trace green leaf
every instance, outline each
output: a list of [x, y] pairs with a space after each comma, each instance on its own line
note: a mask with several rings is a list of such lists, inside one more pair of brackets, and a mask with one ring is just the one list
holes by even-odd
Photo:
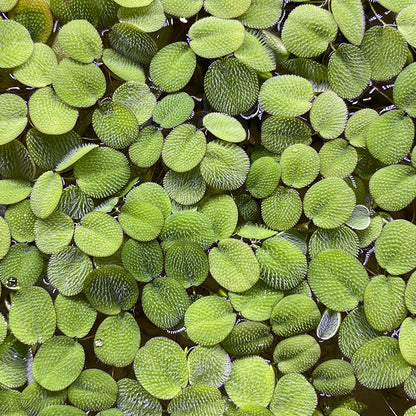
[[251, 248], [243, 242], [236, 239], [229, 238], [229, 239], [220, 240], [217, 247], [212, 248], [209, 253], [209, 265], [210, 273], [219, 284], [227, 290], [235, 292], [242, 292], [251, 288], [257, 281], [260, 277], [259, 271], [260, 271], [258, 262]]
[[320, 94], [313, 103], [310, 112], [310, 121], [313, 128], [325, 139], [334, 139], [340, 136], [344, 130], [346, 125], [348, 109], [345, 103], [337, 94], [332, 91], [327, 91]]
[[38, 218], [35, 223], [34, 230], [36, 246], [45, 254], [52, 254], [60, 249], [69, 245], [72, 239], [74, 232], [74, 225], [72, 219], [68, 216], [58, 211], [56, 211], [45, 219]]
[[327, 66], [311, 59], [303, 58], [297, 58], [287, 59], [289, 52], [286, 51], [285, 59], [281, 64], [284, 68], [293, 74], [299, 76], [308, 80], [312, 84], [314, 92], [322, 92], [330, 89], [328, 78], [328, 71]]
[[406, 284], [401, 278], [390, 276], [378, 275], [372, 279], [365, 290], [364, 301], [364, 309], [366, 317], [372, 327], [381, 332], [393, 330], [399, 327], [407, 314], [404, 297]]
[[134, 81], [144, 83], [146, 79], [145, 73], [143, 68], [138, 64], [131, 60], [114, 50], [110, 48], [104, 49], [102, 59], [104, 64], [118, 77], [126, 81]]
[[12, 179], [4, 179], [0, 181], [0, 204], [7, 205], [14, 204], [23, 200], [29, 196], [32, 190], [32, 187], [30, 182], [24, 180]]
[[[115, 103], [119, 103], [129, 108], [136, 117], [138, 125], [142, 125], [151, 117], [156, 106], [156, 97], [147, 85], [143, 82], [129, 81], [119, 86], [113, 93], [113, 100]], [[119, 128], [123, 128], [122, 123]], [[112, 123], [115, 121], [112, 118]]]
[[236, 316], [233, 312], [231, 304], [224, 298], [216, 296], [206, 296], [199, 299], [190, 305], [185, 314], [185, 325], [188, 337], [194, 342], [206, 346], [214, 345], [222, 341], [231, 331], [235, 322]]
[[358, 157], [355, 148], [348, 144], [348, 142], [342, 139], [336, 139], [324, 144], [319, 151], [320, 165], [320, 170], [323, 177], [335, 177], [344, 178], [350, 175], [353, 171], [357, 163]]
[[247, 134], [244, 128], [238, 120], [226, 114], [213, 112], [211, 112], [204, 116], [202, 121], [204, 126], [210, 133], [219, 138], [225, 141], [236, 143], [243, 142], [246, 138]]
[[171, 202], [164, 189], [159, 184], [152, 182], [141, 183], [139, 186], [133, 188], [127, 195], [125, 199], [126, 204], [133, 202], [143, 202], [150, 203], [156, 206], [162, 213], [164, 218], [166, 219], [170, 216], [171, 212]]
[[241, 321], [235, 325], [231, 332], [222, 342], [223, 347], [230, 355], [251, 355], [264, 353], [273, 343], [273, 336], [270, 332], [270, 327], [262, 323], [249, 321]]
[[0, 104], [2, 111], [0, 117], [0, 144], [3, 145], [17, 138], [24, 130], [27, 124], [27, 115], [28, 111], [26, 102], [19, 96], [11, 93], [6, 93], [4, 94], [0, 94]]
[[129, 157], [131, 161], [139, 167], [144, 168], [150, 167], [157, 162], [161, 155], [163, 143], [163, 134], [153, 126], [147, 126], [140, 131], [137, 139], [129, 148]]
[[366, 229], [362, 230], [357, 230], [357, 234], [359, 239], [360, 248], [368, 247], [373, 241], [377, 239], [380, 234], [382, 230], [383, 224], [383, 220], [381, 216], [375, 215], [370, 218], [370, 224]]
[[310, 237], [308, 246], [309, 254], [312, 259], [316, 257], [320, 253], [325, 250], [334, 249], [341, 250], [355, 257], [358, 257], [359, 247], [359, 240], [356, 233], [346, 226], [343, 226], [332, 229], [322, 229], [318, 228]]
[[218, 17], [211, 16], [197, 20], [190, 28], [188, 34], [190, 41], [189, 45], [196, 54], [204, 58], [217, 58], [231, 53], [235, 51], [242, 45], [245, 35], [244, 26], [239, 22], [235, 20], [222, 19]]
[[405, 291], [405, 303], [408, 310], [413, 314], [415, 314], [416, 306], [416, 272], [414, 272], [410, 277], [408, 281], [407, 282], [406, 290]]
[[36, 165], [46, 170], [53, 170], [70, 151], [82, 145], [81, 137], [75, 132], [71, 131], [62, 135], [49, 135], [39, 132], [37, 129], [33, 128], [28, 131], [26, 138], [26, 142], [28, 150]]
[[64, 0], [48, 0], [48, 3], [54, 16], [62, 22], [65, 23], [71, 20], [81, 19], [85, 19], [95, 26], [97, 25], [99, 13], [97, 4], [91, 2], [87, 0], [72, 0], [68, 1]]
[[[43, 258], [41, 253], [36, 246], [30, 246], [26, 244], [13, 244], [10, 248], [4, 258], [0, 263], [0, 280], [8, 289], [18, 289], [33, 286], [41, 275], [43, 268]], [[7, 242], [7, 239], [2, 240]]]
[[278, 366], [279, 371], [284, 374], [293, 373], [301, 373], [306, 371], [313, 367], [319, 359], [321, 355], [321, 350], [317, 341], [312, 336], [305, 334], [304, 334], [291, 337], [280, 341], [276, 346], [273, 353], [273, 360]]
[[89, 303], [83, 294], [81, 294], [71, 297], [67, 297], [60, 294], [56, 297], [54, 305], [56, 312], [57, 325], [60, 331], [65, 335], [69, 337], [83, 338], [88, 334], [95, 322], [97, 316], [97, 312]]
[[89, 411], [98, 411], [106, 409], [112, 406], [116, 400], [118, 388], [116, 381], [108, 374], [102, 370], [96, 369], [85, 369], [68, 389], [68, 398], [76, 407]]
[[376, 258], [380, 266], [392, 274], [404, 274], [412, 270], [416, 267], [416, 255], [414, 248], [416, 241], [416, 226], [407, 220], [399, 219], [389, 222], [383, 229], [375, 245], [375, 252]]
[[360, 0], [333, 0], [331, 3], [331, 9], [334, 18], [340, 30], [350, 43], [357, 45], [360, 45], [364, 35], [365, 23], [365, 16], [363, 6]]
[[73, 107], [89, 107], [95, 104], [97, 100], [104, 95], [106, 88], [106, 83], [104, 75], [100, 68], [93, 63], [85, 64], [79, 63], [70, 59], [63, 59], [56, 68], [53, 75], [53, 87], [59, 97], [67, 104]]
[[11, 330], [18, 340], [26, 344], [43, 343], [52, 338], [55, 331], [56, 323], [56, 319], [55, 310], [50, 296], [43, 288], [37, 287], [28, 287], [19, 290], [15, 295], [13, 299], [9, 314], [9, 324]]
[[237, 18], [246, 26], [251, 28], [264, 29], [268, 28], [276, 24], [279, 19], [281, 15], [282, 9], [282, 0], [252, 0], [250, 6], [247, 11]]
[[138, 352], [134, 361], [134, 371], [137, 378], [146, 390], [153, 396], [165, 400], [170, 399], [178, 395], [188, 382], [188, 372], [186, 356], [180, 345], [170, 339], [163, 337], [154, 337], [147, 342]]
[[393, 27], [387, 26], [373, 26], [366, 31], [361, 45], [361, 49], [370, 65], [371, 69], [371, 79], [375, 81], [382, 81], [387, 80], [396, 75], [400, 72], [405, 64], [407, 57], [407, 45], [404, 37], [398, 30]]
[[127, 159], [122, 153], [110, 148], [104, 147], [100, 147], [93, 150], [87, 154], [76, 163], [74, 167], [74, 174], [77, 179], [77, 184], [84, 193], [95, 198], [103, 198], [111, 195], [122, 188], [128, 181], [130, 174], [130, 170]]
[[315, 149], [303, 143], [297, 143], [285, 148], [281, 156], [280, 161], [281, 173], [282, 181], [287, 185], [296, 188], [302, 188], [313, 182], [319, 173], [320, 165], [320, 159]]
[[345, 317], [340, 326], [338, 337], [338, 345], [341, 351], [350, 360], [357, 350], [371, 340], [376, 338], [382, 334], [371, 326], [368, 321], [364, 312], [364, 306], [359, 306], [353, 310]]
[[317, 327], [321, 318], [320, 312], [314, 300], [309, 297], [302, 294], [295, 294], [286, 296], [277, 303], [274, 307], [271, 314], [270, 321], [272, 325], [273, 332], [277, 335], [283, 337], [287, 337], [308, 332]]
[[203, 0], [189, 0], [186, 4], [181, 0], [161, 0], [164, 8], [165, 12], [174, 16], [181, 17], [190, 17], [198, 13], [198, 11], [202, 8]]
[[294, 190], [279, 186], [271, 196], [262, 200], [261, 207], [261, 213], [263, 220], [267, 226], [275, 230], [287, 230], [293, 227], [300, 219], [302, 212], [302, 202], [298, 194]]
[[86, 20], [72, 20], [63, 26], [58, 33], [57, 40], [64, 53], [74, 60], [84, 63], [90, 63], [101, 58], [103, 48], [101, 39], [99, 34], [93, 25]]
[[287, 374], [280, 378], [276, 385], [270, 405], [270, 409], [274, 414], [278, 414], [282, 416], [303, 415], [312, 415], [317, 405], [317, 397], [313, 386], [307, 381], [305, 377], [299, 374]]
[[271, 238], [266, 240], [256, 252], [256, 257], [260, 266], [260, 274], [261, 278], [266, 284], [279, 290], [286, 290], [294, 288], [302, 281], [306, 274], [307, 268], [306, 258], [299, 248], [289, 241], [279, 238]]
[[[33, 360], [32, 356], [32, 352], [28, 346], [21, 343], [11, 334], [0, 344], [0, 382], [5, 386], [9, 388], [17, 388], [22, 386], [27, 382], [28, 374], [28, 370], [27, 365]], [[3, 403], [3, 401], [0, 401], [0, 410]]]
[[[256, 102], [258, 97], [259, 87], [258, 77], [256, 71], [237, 59], [230, 58], [225, 60], [221, 59], [212, 63], [205, 74], [204, 81], [204, 90], [207, 98], [213, 109], [219, 112], [228, 114], [232, 116], [249, 110]], [[221, 36], [224, 41], [228, 42], [228, 37]], [[237, 22], [233, 20], [227, 20], [230, 22]], [[222, 20], [222, 19], [211, 17], [214, 19]]]
[[40, 413], [43, 409], [51, 406], [62, 405], [64, 404], [67, 398], [67, 391], [65, 390], [54, 392], [49, 391], [40, 386], [37, 382], [33, 381], [23, 390], [21, 396], [20, 401], [21, 405], [28, 413], [32, 415], [36, 415]]
[[70, 338], [65, 336], [55, 336], [44, 343], [39, 349], [34, 358], [32, 370], [33, 376], [38, 383], [44, 388], [51, 391], [58, 391], [64, 389], [74, 382], [81, 372], [84, 366], [85, 357], [85, 353], [82, 345]]
[[411, 203], [416, 196], [416, 190], [415, 186], [416, 182], [416, 172], [414, 168], [406, 165], [391, 165], [380, 169], [370, 178], [369, 189], [371, 194], [378, 206], [385, 210], [394, 211], [400, 210]]
[[267, 44], [262, 37], [254, 32], [248, 31], [246, 31], [243, 43], [234, 53], [235, 57], [250, 67], [260, 72], [264, 72], [273, 71], [276, 67], [276, 60], [272, 49]]
[[153, 113], [153, 120], [163, 128], [167, 129], [172, 128], [181, 124], [191, 117], [194, 107], [194, 102], [191, 96], [185, 92], [179, 92], [174, 94], [169, 94], [162, 98], [156, 106]]
[[0, 68], [11, 68], [23, 64], [31, 56], [33, 49], [33, 42], [27, 29], [21, 24], [13, 20], [8, 20], [2, 19], [0, 22], [0, 36], [2, 39], [0, 50]]
[[117, 315], [105, 318], [98, 328], [94, 336], [94, 351], [97, 358], [104, 363], [116, 367], [126, 367], [132, 363], [140, 346], [141, 336], [140, 329], [134, 317], [129, 312], [122, 312]]
[[298, 56], [303, 57], [314, 57], [319, 55], [325, 51], [328, 47], [328, 43], [333, 41], [336, 37], [338, 30], [337, 25], [331, 13], [324, 9], [308, 4], [298, 6], [290, 13], [283, 26], [282, 35], [283, 42], [289, 51]]
[[246, 291], [241, 293], [237, 293], [229, 292], [228, 295], [232, 305], [235, 310], [241, 313], [242, 316], [253, 321], [264, 321], [270, 319], [272, 311], [277, 302], [283, 298], [283, 293], [274, 289], [267, 285], [260, 279], [253, 287]]
[[162, 273], [163, 267], [163, 256], [161, 248], [157, 240], [146, 242], [138, 242], [130, 238], [123, 246], [122, 251], [122, 258], [123, 266], [140, 282], [145, 282], [149, 281], [153, 278], [158, 276]]
[[338, 359], [331, 359], [319, 364], [312, 373], [313, 385], [316, 389], [328, 395], [335, 396], [348, 394], [354, 390], [356, 382], [353, 369], [350, 363], [346, 361]]
[[313, 96], [313, 91], [312, 84], [307, 80], [301, 77], [294, 75], [279, 75], [271, 78], [264, 82], [260, 90], [259, 98], [259, 102], [262, 108], [267, 112], [273, 115], [288, 116], [298, 116], [307, 112], [311, 107], [311, 100]]
[[266, 407], [272, 398], [275, 382], [275, 375], [271, 365], [259, 356], [252, 356], [235, 360], [232, 364], [230, 375], [224, 386], [227, 393], [231, 400], [239, 407], [249, 405], [255, 404]]
[[396, 163], [402, 160], [411, 149], [415, 129], [411, 118], [406, 115], [402, 110], [391, 110], [378, 117], [369, 127], [367, 135], [367, 147], [372, 156], [386, 164]]
[[229, 355], [218, 345], [216, 345], [211, 347], [199, 346], [191, 350], [188, 356], [189, 380], [191, 385], [210, 385], [217, 388], [220, 388], [228, 378], [231, 370], [231, 361]]
[[177, 327], [181, 322], [190, 303], [187, 293], [182, 284], [176, 280], [168, 277], [163, 278], [157, 278], [144, 286], [142, 294], [142, 303], [143, 311], [147, 318], [156, 326], [163, 329], [168, 329]]
[[351, 215], [355, 206], [355, 202], [356, 198], [354, 192], [345, 182], [338, 178], [327, 178], [315, 183], [306, 193], [304, 200], [304, 212], [307, 217], [312, 219], [315, 225], [322, 228], [335, 228], [343, 224]]
[[323, 251], [314, 258], [309, 265], [308, 280], [312, 290], [324, 305], [335, 311], [347, 311], [352, 309], [357, 305], [358, 301], [364, 299], [364, 292], [368, 284], [369, 280], [366, 270], [356, 258], [344, 251], [331, 249]]
[[117, 102], [109, 101], [105, 101], [94, 111], [92, 119], [92, 124], [95, 132], [101, 141], [108, 146], [117, 149], [122, 149], [132, 144], [138, 138], [139, 126], [138, 122], [132, 111], [124, 105]]
[[368, 131], [371, 125], [378, 117], [378, 113], [374, 110], [370, 108], [365, 108], [356, 112], [348, 119], [345, 130], [345, 137], [350, 143], [352, 145], [356, 147], [366, 147], [367, 137]]
[[123, 233], [121, 228], [117, 221], [107, 214], [100, 212], [91, 212], [82, 218], [79, 226], [76, 227], [74, 237], [75, 244], [83, 251], [90, 256], [105, 257], [112, 255], [118, 250], [122, 243]]
[[410, 5], [405, 6], [408, 1], [399, 2], [404, 5], [402, 9], [396, 17], [396, 21], [397, 27], [404, 37], [409, 44], [414, 47], [416, 46], [416, 34], [415, 30], [416, 16], [416, 6], [412, 0], [409, 1]]
[[123, 415], [134, 416], [162, 416], [162, 407], [158, 400], [144, 389], [142, 385], [138, 381], [126, 378], [123, 378], [117, 382], [118, 386], [118, 392], [116, 404], [118, 409], [123, 410]]
[[[4, 258], [7, 254], [8, 253], [11, 241], [10, 229], [6, 221], [2, 218], [1, 217], [0, 224], [0, 235], [1, 239], [0, 246], [0, 259]], [[1, 278], [1, 268], [0, 270], [0, 280]]]
[[153, 32], [162, 28], [166, 20], [162, 3], [160, 0], [152, 0], [146, 5], [135, 7], [121, 7], [118, 11], [118, 17], [120, 21], [132, 24], [145, 32]]
[[150, 68], [150, 76], [152, 80], [158, 87], [167, 92], [175, 92], [186, 86], [190, 80], [196, 68], [196, 58], [195, 54], [187, 43], [183, 42], [175, 42], [169, 44], [160, 50], [151, 61]]
[[[362, 93], [369, 83], [371, 74], [371, 68], [362, 51], [356, 46], [348, 44], [342, 44], [331, 56], [328, 65], [328, 78], [332, 89], [341, 97], [349, 99], [357, 97]], [[361, 2], [355, 3], [362, 9]], [[336, 0], [332, 4], [336, 4]], [[358, 43], [361, 42], [361, 38]]]
[[119, 215], [119, 221], [121, 226], [126, 234], [135, 239], [141, 241], [150, 241], [155, 239], [159, 234], [163, 228], [164, 220], [162, 212], [154, 205], [148, 202], [137, 201], [124, 204]]
[[200, 201], [203, 197], [206, 191], [206, 184], [202, 176], [198, 167], [197, 167], [185, 172], [177, 172], [173, 170], [169, 170], [166, 174], [163, 180], [163, 185], [166, 192], [169, 196], [172, 199], [176, 202], [183, 205], [193, 205]]
[[87, 255], [83, 253], [76, 247], [69, 246], [61, 249], [55, 252], [49, 259], [47, 273], [49, 282], [58, 289], [61, 294], [67, 296], [72, 296], [80, 293], [83, 289], [85, 280], [88, 275], [93, 269], [91, 260]]
[[274, 153], [281, 153], [290, 146], [299, 143], [307, 146], [312, 143], [311, 136], [311, 130], [305, 122], [297, 118], [281, 116], [273, 116], [268, 118], [263, 122], [261, 130], [261, 142], [265, 148]]
[[231, 196], [224, 194], [219, 194], [215, 195], [210, 195], [204, 198], [200, 203], [198, 207], [198, 211], [206, 215], [211, 220], [213, 227], [215, 238], [217, 240], [228, 238], [234, 233], [238, 220], [238, 210], [235, 201]]
[[399, 385], [405, 381], [410, 375], [411, 370], [411, 366], [406, 362], [401, 354], [399, 347], [399, 343], [397, 339], [384, 336], [381, 336], [370, 341], [365, 344], [355, 352], [352, 358], [352, 364], [356, 376], [358, 380], [363, 386], [373, 389], [380, 389], [391, 388]]
[[280, 165], [274, 158], [265, 156], [255, 160], [251, 166], [246, 181], [246, 189], [256, 198], [265, 198], [271, 195], [278, 185], [280, 178]]
[[0, 173], [4, 178], [25, 179], [32, 181], [36, 177], [35, 164], [25, 146], [19, 140], [13, 140], [13, 141], [1, 146], [0, 147]]
[[400, 73], [396, 79], [393, 89], [393, 98], [395, 103], [397, 107], [405, 110], [410, 116], [415, 117], [416, 115], [416, 101], [414, 97], [415, 93], [415, 88], [412, 81], [416, 73], [416, 63], [408, 66], [402, 71]]
[[235, 144], [224, 142], [219, 140], [215, 140], [208, 143], [206, 153], [201, 163], [200, 167], [201, 173], [207, 184], [218, 189], [229, 190], [233, 190], [239, 188], [245, 181], [247, 177], [250, 163], [247, 155], [245, 151]]
[[171, 400], [167, 409], [170, 414], [174, 416], [192, 416], [196, 415], [201, 416], [219, 416], [223, 415], [225, 404], [222, 398], [221, 393], [219, 390], [212, 386], [198, 385], [187, 387]]
[[138, 297], [138, 288], [135, 279], [121, 267], [117, 265], [108, 265], [96, 269], [90, 273], [86, 279], [84, 286], [85, 295], [93, 307], [98, 311], [107, 315], [116, 315], [122, 310], [127, 310], [133, 307], [137, 301]]
[[41, 175], [37, 180], [32, 190], [30, 202], [32, 210], [37, 217], [42, 219], [46, 218], [52, 214], [59, 202], [62, 192], [63, 185], [61, 176], [57, 173], [49, 171]]
[[[111, 29], [108, 36], [111, 46], [121, 55], [137, 64], [141, 64], [148, 65], [157, 51], [157, 46], [152, 37], [135, 26], [128, 23], [116, 23]], [[137, 1], [135, 5], [137, 7]], [[148, 4], [152, 1], [150, 0]]]
[[261, 240], [269, 238], [275, 236], [278, 231], [272, 230], [261, 224], [257, 224], [248, 222], [237, 227], [236, 231], [235, 231], [238, 236], [252, 240]]
[[182, 124], [171, 131], [164, 141], [162, 152], [162, 159], [166, 166], [176, 172], [184, 172], [189, 171], [198, 165], [204, 156], [206, 151], [206, 141], [205, 136], [201, 130], [197, 130], [192, 124]]
[[167, 276], [176, 280], [185, 288], [192, 286], [198, 286], [204, 282], [208, 275], [209, 270], [208, 257], [199, 245], [193, 242], [185, 242], [179, 242], [170, 247], [166, 252], [165, 261], [165, 271]]
[[42, 410], [39, 414], [39, 416], [54, 416], [57, 414], [59, 414], [63, 416], [84, 416], [85, 412], [75, 407], [67, 405], [54, 405], [46, 408]]
[[413, 347], [415, 339], [416, 333], [415, 322], [414, 318], [408, 317], [402, 323], [400, 328], [399, 341], [399, 345], [401, 353], [406, 361], [413, 366], [414, 366], [416, 362], [416, 358], [415, 353]]
[[78, 118], [78, 110], [70, 106], [66, 103], [53, 91], [51, 87], [45, 87], [37, 90], [32, 94], [29, 100], [29, 110], [30, 118], [34, 126], [42, 133], [52, 135], [64, 134], [72, 130], [76, 123]]

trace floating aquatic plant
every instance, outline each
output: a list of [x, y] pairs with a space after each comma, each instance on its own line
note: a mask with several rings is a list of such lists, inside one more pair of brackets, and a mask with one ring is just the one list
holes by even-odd
[[[366, 407], [354, 398], [358, 383], [365, 390], [403, 387], [410, 401], [416, 398], [415, 354], [416, 272], [416, 209], [415, 82], [416, 8], [411, 0], [383, 0], [378, 3], [355, 0], [332, 0], [328, 3], [253, 0], [0, 0], [0, 414], [7, 416], [45, 416], [70, 415], [124, 416], [358, 416]], [[413, 403], [401, 399], [401, 414], [415, 414]]]

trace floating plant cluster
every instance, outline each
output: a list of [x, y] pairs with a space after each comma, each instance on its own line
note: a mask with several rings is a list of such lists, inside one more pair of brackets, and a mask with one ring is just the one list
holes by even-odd
[[404, 388], [406, 416], [416, 415], [416, 155], [414, 118], [416, 114], [416, 0], [336, 0], [312, 2], [269, 0], [0, 0], [0, 383], [0, 416], [123, 416], [351, 416], [375, 414], [355, 397], [356, 390]]

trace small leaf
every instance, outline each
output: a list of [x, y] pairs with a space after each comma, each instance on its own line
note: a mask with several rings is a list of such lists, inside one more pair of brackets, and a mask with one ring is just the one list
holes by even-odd
[[64, 389], [74, 382], [80, 374], [84, 366], [85, 358], [85, 353], [81, 344], [76, 342], [71, 338], [64, 336], [55, 336], [43, 344], [39, 349], [34, 358], [32, 370], [34, 379], [44, 388], [51, 391], [58, 391]]
[[222, 341], [231, 331], [235, 322], [236, 316], [233, 312], [231, 304], [223, 298], [216, 296], [207, 296], [199, 299], [190, 305], [185, 314], [185, 325], [187, 334], [193, 342], [206, 346], [214, 345]]
[[352, 365], [357, 378], [360, 383], [366, 387], [374, 389], [380, 389], [391, 388], [399, 385], [405, 381], [410, 375], [411, 367], [404, 359], [400, 352], [398, 339], [381, 336], [370, 341], [365, 344], [355, 352], [352, 358]]
[[252, 356], [235, 360], [232, 364], [230, 375], [224, 386], [227, 393], [231, 400], [238, 406], [242, 406], [255, 404], [266, 407], [272, 398], [275, 382], [275, 377], [273, 369], [265, 360], [258, 356]]
[[190, 28], [188, 35], [191, 40], [189, 44], [193, 51], [198, 55], [204, 58], [217, 58], [231, 53], [237, 50], [243, 42], [245, 33], [243, 24], [235, 20], [222, 19], [218, 17], [211, 16], [197, 20]]
[[154, 337], [147, 342], [138, 352], [134, 361], [134, 371], [137, 378], [143, 386], [152, 396], [165, 400], [170, 399], [178, 395], [188, 382], [188, 371], [186, 357], [184, 352], [178, 344], [172, 340], [164, 337]]
[[336, 312], [329, 309], [326, 309], [323, 314], [320, 322], [317, 328], [316, 335], [322, 340], [327, 340], [335, 336], [340, 326], [341, 322], [341, 316], [340, 312]]

